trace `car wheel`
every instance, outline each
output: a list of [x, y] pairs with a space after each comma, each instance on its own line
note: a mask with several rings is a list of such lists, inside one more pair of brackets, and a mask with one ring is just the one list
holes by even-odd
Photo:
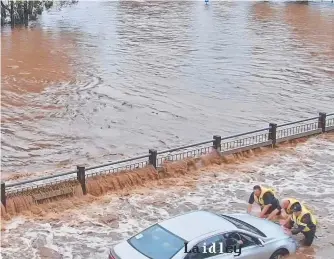
[[277, 250], [270, 258], [271, 259], [282, 259], [286, 257], [289, 253], [286, 249], [279, 249], [281, 250]]

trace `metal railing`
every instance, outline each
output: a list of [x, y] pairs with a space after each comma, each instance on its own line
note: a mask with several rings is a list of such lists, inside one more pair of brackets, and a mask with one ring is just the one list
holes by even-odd
[[326, 122], [326, 128], [333, 127], [334, 127], [334, 113], [330, 113], [332, 114], [327, 114], [326, 117], [327, 117]]
[[225, 153], [233, 153], [234, 151], [244, 149], [244, 148], [253, 146], [258, 145], [264, 146], [270, 143], [271, 145], [270, 134], [270, 128], [263, 128], [265, 129], [254, 130], [256, 131], [247, 132], [242, 134], [238, 134], [233, 136], [222, 138], [221, 148], [221, 152]]
[[172, 149], [160, 151], [161, 152], [157, 152], [156, 165], [156, 167], [161, 167], [164, 163], [182, 160], [188, 158], [195, 158], [207, 154], [211, 152], [213, 147], [213, 141], [212, 139], [210, 140], [201, 142]]
[[1, 200], [4, 206], [6, 206], [6, 197], [19, 194], [26, 191], [36, 191], [44, 187], [52, 186], [70, 181], [77, 181], [82, 187], [84, 195], [86, 192], [86, 182], [93, 177], [123, 172], [143, 168], [149, 165], [157, 169], [166, 163], [170, 162], [179, 161], [188, 158], [194, 158], [211, 153], [214, 149], [222, 155], [232, 154], [259, 147], [270, 146], [274, 146], [278, 143], [298, 138], [326, 132], [334, 130], [334, 113], [329, 114], [319, 113], [319, 116], [278, 125], [274, 123], [270, 123], [268, 128], [261, 129], [221, 138], [223, 137], [215, 134], [212, 139], [193, 144], [167, 150], [159, 151], [150, 149], [148, 154], [95, 166], [89, 167], [79, 166], [73, 171], [36, 178], [7, 184], [1, 181]]
[[86, 173], [86, 178], [113, 173], [119, 173], [119, 172], [142, 168], [148, 165], [148, 162], [149, 154], [145, 155], [144, 155], [131, 158], [117, 161], [97, 166], [96, 166], [85, 168], [85, 172], [90, 171], [89, 173]]
[[303, 120], [302, 120], [292, 123], [287, 123], [280, 125], [276, 126], [278, 127], [277, 132], [277, 138], [280, 139], [284, 138], [303, 133], [316, 130], [319, 129], [318, 124], [319, 124], [318, 119], [318, 117], [315, 117]]

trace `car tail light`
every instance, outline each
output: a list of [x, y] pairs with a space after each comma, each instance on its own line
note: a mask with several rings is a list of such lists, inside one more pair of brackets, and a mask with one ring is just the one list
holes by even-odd
[[115, 255], [114, 256], [112, 250], [110, 250], [108, 259], [118, 259]]

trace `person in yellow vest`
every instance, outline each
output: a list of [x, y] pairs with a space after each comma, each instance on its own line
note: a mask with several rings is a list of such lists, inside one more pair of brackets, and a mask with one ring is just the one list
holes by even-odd
[[293, 213], [293, 209], [295, 205], [299, 204], [300, 205], [303, 207], [302, 203], [296, 199], [292, 198], [286, 198], [281, 201], [281, 209], [282, 207], [281, 214], [281, 218], [284, 220], [282, 224], [285, 227], [291, 229], [292, 227], [290, 219]]
[[296, 204], [303, 205], [297, 199], [291, 198], [286, 198], [281, 201], [282, 214], [284, 214], [284, 217], [287, 218], [291, 215], [293, 214], [293, 209]]
[[271, 189], [267, 188], [257, 185], [255, 185], [249, 199], [247, 211], [249, 213], [251, 213], [252, 207], [255, 201], [261, 208], [260, 218], [268, 218], [273, 219], [281, 214], [281, 209], [280, 204], [278, 200], [275, 195], [274, 191]]
[[293, 208], [293, 213], [291, 217], [290, 218], [291, 222], [297, 226], [297, 227], [292, 229], [291, 232], [292, 235], [296, 235], [302, 232], [305, 238], [304, 241], [304, 245], [306, 246], [310, 246], [313, 242], [315, 236], [316, 230], [317, 221], [310, 211], [306, 209], [306, 208], [299, 204], [296, 204]]
[[[280, 218], [286, 221], [283, 225], [287, 225], [286, 224], [293, 212], [293, 207], [297, 204], [301, 204], [298, 200], [291, 198], [286, 198], [288, 199], [283, 199], [280, 204], [281, 214], [280, 213]], [[274, 218], [275, 216], [279, 211], [279, 209], [275, 209], [272, 214], [267, 217], [268, 220], [270, 220]], [[286, 226], [287, 228], [291, 228], [292, 226], [290, 227]]]

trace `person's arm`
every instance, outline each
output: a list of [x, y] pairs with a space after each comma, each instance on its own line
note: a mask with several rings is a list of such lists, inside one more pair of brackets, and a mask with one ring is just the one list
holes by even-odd
[[285, 228], [286, 227], [290, 225], [292, 223], [293, 223], [292, 217], [288, 215], [288, 218], [283, 221], [282, 224]]
[[286, 211], [286, 210], [282, 208], [281, 211], [281, 215], [284, 219], [285, 217], [287, 221], [289, 218], [289, 216]]
[[271, 220], [278, 214], [279, 210], [280, 209], [275, 208], [277, 209], [273, 210], [267, 218], [269, 220]]
[[267, 212], [272, 205], [273, 195], [270, 193], [266, 193], [266, 195], [265, 193], [263, 197], [264, 205], [264, 206], [260, 214], [260, 218], [265, 218], [265, 216]]
[[266, 212], [268, 211], [271, 206], [271, 204], [267, 204], [269, 205], [265, 205], [262, 210], [260, 214], [260, 218], [265, 218]]
[[285, 234], [286, 234], [290, 236], [292, 235], [291, 230], [292, 226], [293, 228], [293, 223], [294, 223], [291, 216], [290, 216], [285, 220], [284, 220], [280, 223], [284, 230]]
[[250, 214], [252, 210], [252, 205], [254, 202], [254, 193], [252, 192], [249, 198], [248, 204], [249, 202], [247, 209], [247, 213]]
[[247, 213], [250, 214], [252, 210], [252, 204], [248, 204], [247, 209]]
[[291, 231], [292, 236], [293, 235], [296, 235], [303, 231], [303, 229], [306, 227], [302, 226], [298, 226], [297, 228], [293, 228]]
[[305, 230], [305, 229], [311, 221], [310, 216], [311, 215], [308, 214], [304, 215], [302, 219], [301, 220], [300, 226], [299, 224], [298, 227], [291, 230], [291, 232], [294, 236], [295, 235]]

